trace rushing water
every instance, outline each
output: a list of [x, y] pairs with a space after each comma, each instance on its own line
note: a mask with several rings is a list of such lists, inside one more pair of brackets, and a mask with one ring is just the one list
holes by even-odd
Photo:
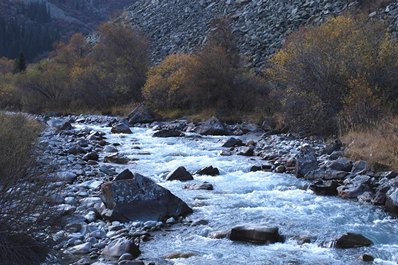
[[[152, 138], [153, 130], [133, 127], [133, 135], [110, 135], [110, 128], [94, 127], [107, 133], [108, 141], [122, 144], [118, 147], [120, 153], [138, 161], [127, 166], [131, 171], [140, 173], [151, 178], [174, 193], [194, 209], [194, 213], [187, 218], [194, 220], [208, 220], [209, 224], [200, 226], [177, 225], [166, 231], [155, 233], [155, 239], [142, 245], [143, 256], [149, 259], [161, 257], [174, 252], [195, 253], [191, 258], [171, 260], [175, 264], [215, 264], [248, 264], [253, 265], [276, 264], [363, 264], [357, 259], [361, 254], [368, 253], [376, 258], [374, 264], [398, 264], [398, 221], [390, 217], [381, 209], [368, 205], [332, 197], [315, 196], [307, 187], [308, 183], [291, 175], [260, 172], [249, 172], [250, 167], [256, 164], [261, 164], [259, 158], [251, 158], [239, 156], [220, 156], [221, 146], [228, 137]], [[268, 245], [257, 245], [234, 242], [227, 239], [210, 239], [207, 234], [216, 231], [229, 230], [234, 226], [244, 224], [260, 224], [279, 227], [282, 235], [286, 236], [287, 242]], [[184, 166], [191, 172], [209, 165], [219, 168], [222, 175], [216, 177], [204, 176], [194, 176], [194, 183], [211, 182], [214, 186], [214, 191], [188, 190], [182, 188], [187, 184], [178, 181], [166, 182], [161, 179], [164, 174], [175, 169], [179, 166]], [[329, 242], [346, 232], [360, 233], [373, 241], [374, 245], [368, 248], [341, 250], [327, 247], [325, 242]], [[311, 237], [311, 243], [300, 244], [299, 237]]]

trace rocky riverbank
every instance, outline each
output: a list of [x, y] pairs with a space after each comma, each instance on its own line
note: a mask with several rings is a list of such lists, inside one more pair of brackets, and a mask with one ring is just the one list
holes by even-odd
[[[65, 262], [71, 264], [154, 264], [152, 260], [140, 260], [140, 246], [152, 238], [152, 232], [160, 230], [164, 231], [177, 223], [190, 224], [184, 217], [192, 212], [191, 207], [164, 188], [158, 185], [154, 181], [139, 174], [124, 169], [132, 163], [141, 163], [117, 151], [125, 142], [108, 142], [108, 138], [111, 132], [120, 136], [120, 140], [123, 141], [123, 136], [131, 133], [128, 122], [113, 117], [95, 116], [70, 116], [59, 118], [52, 118], [45, 120], [49, 126], [41, 136], [40, 144], [46, 148], [40, 160], [43, 172], [50, 172], [47, 176], [54, 188], [60, 187], [60, 192], [54, 199], [61, 217], [62, 230], [50, 235], [56, 243], [55, 249], [65, 254]], [[246, 123], [235, 125], [226, 125], [213, 118], [203, 123], [197, 124], [182, 120], [167, 122], [155, 122], [135, 125], [154, 129], [154, 137], [186, 137], [198, 140], [209, 135], [231, 135], [231, 139], [222, 143], [224, 146], [218, 155], [225, 156], [237, 155], [261, 158], [253, 161], [250, 171], [263, 171], [279, 173], [290, 173], [310, 181], [308, 188], [321, 195], [335, 196], [383, 206], [393, 214], [397, 214], [397, 173], [369, 165], [364, 161], [352, 161], [344, 157], [344, 148], [338, 140], [328, 144], [319, 139], [311, 138], [300, 139], [289, 134], [273, 134], [258, 125]], [[230, 227], [232, 240], [255, 242], [279, 242], [285, 240], [275, 227]], [[165, 181], [170, 180], [189, 181], [199, 175], [217, 176], [221, 170], [210, 165], [196, 172], [189, 172], [183, 167], [164, 176]], [[185, 189], [213, 190], [212, 183], [191, 183], [187, 182]], [[354, 235], [353, 247], [370, 244], [368, 239]], [[146, 156], [145, 152], [139, 152], [142, 147], [136, 142], [127, 143], [141, 155]], [[214, 233], [208, 236], [220, 237], [227, 236], [230, 233]], [[100, 131], [91, 128], [95, 125], [105, 129]]]

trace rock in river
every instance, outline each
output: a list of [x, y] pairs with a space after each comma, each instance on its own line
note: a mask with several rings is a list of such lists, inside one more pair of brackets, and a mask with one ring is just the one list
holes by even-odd
[[247, 242], [264, 244], [265, 243], [270, 243], [283, 242], [283, 237], [279, 233], [279, 229], [276, 227], [269, 228], [271, 227], [257, 226], [240, 226], [234, 227], [231, 231], [230, 236], [230, 240], [235, 241], [242, 241]]
[[123, 255], [127, 253], [132, 255], [134, 257], [138, 257], [141, 253], [138, 246], [132, 241], [127, 239], [121, 238], [120, 238], [113, 241], [103, 249], [103, 254], [105, 257], [112, 258], [116, 259]]
[[187, 168], [180, 166], [182, 167], [179, 167], [175, 170], [169, 173], [165, 178], [165, 180], [170, 181], [174, 180], [185, 181], [193, 180], [193, 178], [191, 174], [185, 169]]
[[194, 174], [201, 175], [216, 176], [220, 174], [219, 170], [217, 170], [219, 169], [212, 166], [207, 166], [209, 167], [205, 167], [195, 172]]
[[217, 118], [213, 117], [203, 123], [198, 126], [194, 131], [202, 135], [228, 135], [230, 134], [229, 130], [225, 127], [223, 123], [220, 122]]
[[132, 132], [127, 124], [123, 123], [118, 123], [112, 127], [111, 132], [115, 134], [132, 134]]
[[349, 248], [367, 247], [372, 245], [373, 243], [372, 241], [362, 235], [353, 233], [346, 233], [339, 238], [337, 239], [335, 247], [344, 249]]
[[134, 221], [163, 220], [169, 217], [174, 217], [185, 216], [192, 213], [192, 209], [184, 202], [173, 194], [168, 190], [158, 185], [150, 179], [138, 174], [134, 174], [133, 178], [129, 179], [123, 179], [118, 181], [108, 182], [101, 186], [101, 197], [107, 209], [102, 212], [103, 216], [111, 220], [124, 221]]

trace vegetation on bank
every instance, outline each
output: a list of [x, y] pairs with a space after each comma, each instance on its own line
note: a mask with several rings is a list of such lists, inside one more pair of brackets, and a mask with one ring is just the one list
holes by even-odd
[[287, 128], [303, 135], [353, 135], [382, 127], [384, 121], [391, 123], [396, 115], [398, 104], [398, 43], [388, 32], [386, 25], [377, 20], [366, 17], [345, 15], [331, 19], [320, 26], [304, 28], [290, 35], [283, 48], [272, 57], [263, 71], [256, 71], [247, 66], [245, 59], [239, 52], [229, 18], [222, 17], [212, 21], [210, 33], [204, 46], [193, 53], [169, 55], [157, 65], [150, 67], [149, 58], [149, 43], [141, 33], [134, 28], [124, 25], [106, 23], [99, 27], [96, 41], [88, 41], [82, 34], [75, 34], [67, 44], [59, 44], [49, 58], [16, 73], [14, 63], [4, 59], [0, 60], [0, 107], [18, 109], [33, 112], [53, 111], [60, 112], [120, 112], [123, 108], [144, 101], [154, 110], [166, 117], [190, 116], [194, 118], [215, 115], [222, 119], [239, 121], [243, 117], [256, 121], [267, 119], [279, 128]]
[[34, 169], [35, 161], [34, 156], [35, 146], [42, 127], [38, 122], [31, 120], [19, 115], [7, 115], [1, 114], [0, 117], [0, 259], [3, 264], [14, 265], [27, 264], [40, 264], [46, 257], [48, 253], [50, 244], [41, 237], [43, 230], [51, 219], [49, 204], [48, 202], [49, 198], [46, 193], [46, 183], [44, 179], [40, 179]]

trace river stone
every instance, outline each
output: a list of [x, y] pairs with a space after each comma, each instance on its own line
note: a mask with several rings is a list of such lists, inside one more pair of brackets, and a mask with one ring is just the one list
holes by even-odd
[[334, 180], [330, 180], [326, 181], [320, 180], [310, 185], [310, 189], [315, 192], [314, 193], [318, 195], [333, 196], [337, 195], [337, 188], [339, 185], [339, 183], [338, 182]]
[[391, 213], [393, 215], [398, 217], [398, 188], [394, 187], [395, 188], [390, 188], [386, 195], [385, 207], [387, 211]]
[[185, 184], [184, 189], [195, 190], [213, 190], [214, 188], [212, 184], [207, 182], [204, 182], [200, 184], [196, 184], [186, 185]]
[[370, 177], [365, 175], [358, 175], [353, 179], [347, 182], [343, 185], [337, 188], [338, 196], [343, 198], [350, 199], [354, 199], [361, 195], [365, 192], [370, 190], [369, 184], [370, 180]]
[[372, 241], [360, 234], [352, 233], [346, 233], [336, 240], [336, 242], [335, 247], [344, 249], [349, 248], [367, 247], [372, 245], [373, 243]]
[[295, 173], [297, 177], [303, 177], [312, 171], [318, 169], [318, 164], [317, 157], [315, 153], [315, 151], [310, 145], [306, 145], [302, 147], [301, 146], [299, 154], [296, 155], [296, 166]]
[[90, 251], [92, 247], [91, 243], [82, 243], [84, 244], [77, 245], [69, 249], [69, 251], [73, 254], [88, 254]]
[[105, 257], [113, 259], [119, 259], [122, 255], [127, 253], [132, 255], [134, 258], [138, 257], [141, 253], [138, 246], [132, 241], [124, 238], [118, 238], [120, 239], [116, 239], [111, 242], [104, 248], [102, 253]]
[[279, 234], [279, 230], [276, 226], [271, 228], [262, 226], [240, 226], [232, 228], [230, 235], [230, 240], [235, 241], [239, 241], [255, 243], [270, 243], [283, 242], [283, 237]]
[[192, 209], [184, 202], [173, 194], [168, 190], [158, 185], [150, 179], [136, 173], [133, 179], [127, 179], [105, 183], [101, 187], [101, 198], [108, 210], [104, 212], [105, 216], [104, 217], [114, 221], [132, 221], [165, 220], [170, 217], [174, 217], [185, 216], [192, 213]]
[[153, 114], [149, 109], [148, 107], [143, 104], [140, 104], [129, 114], [127, 120], [128, 118], [129, 125], [133, 126], [134, 124], [139, 123], [150, 123], [156, 120]]
[[98, 153], [96, 152], [91, 152], [89, 153], [88, 153], [83, 156], [83, 160], [88, 161], [90, 160], [94, 161], [98, 161], [99, 157]]
[[198, 126], [195, 130], [195, 132], [200, 134], [203, 135], [229, 135], [230, 133], [223, 123], [220, 122], [216, 117], [212, 117]]
[[219, 170], [217, 170], [219, 169], [212, 166], [207, 166], [209, 167], [205, 167], [195, 172], [194, 174], [201, 175], [216, 176], [220, 174]]
[[235, 147], [242, 146], [244, 145], [242, 141], [243, 140], [238, 139], [231, 137], [233, 138], [228, 139], [222, 146], [222, 147], [229, 148]]
[[132, 134], [132, 132], [128, 125], [124, 123], [120, 122], [112, 126], [111, 133], [116, 134]]
[[338, 171], [351, 172], [353, 166], [352, 161], [346, 158], [339, 158], [339, 159], [332, 161], [329, 166], [330, 169]]
[[154, 133], [153, 136], [154, 137], [166, 138], [173, 137], [181, 137], [185, 135], [181, 132], [177, 130], [171, 129], [164, 129], [166, 130], [161, 130]]
[[72, 130], [73, 128], [73, 127], [70, 122], [60, 118], [52, 118], [46, 123], [50, 126], [53, 127], [58, 130], [60, 131], [63, 130]]
[[166, 181], [178, 180], [181, 181], [188, 181], [193, 180], [193, 178], [191, 174], [187, 171], [185, 167], [181, 166], [182, 167], [179, 167], [175, 170], [169, 173], [165, 178]]
[[123, 164], [127, 164], [129, 161], [130, 160], [126, 157], [117, 153], [116, 153], [104, 157], [104, 162], [107, 163]]

